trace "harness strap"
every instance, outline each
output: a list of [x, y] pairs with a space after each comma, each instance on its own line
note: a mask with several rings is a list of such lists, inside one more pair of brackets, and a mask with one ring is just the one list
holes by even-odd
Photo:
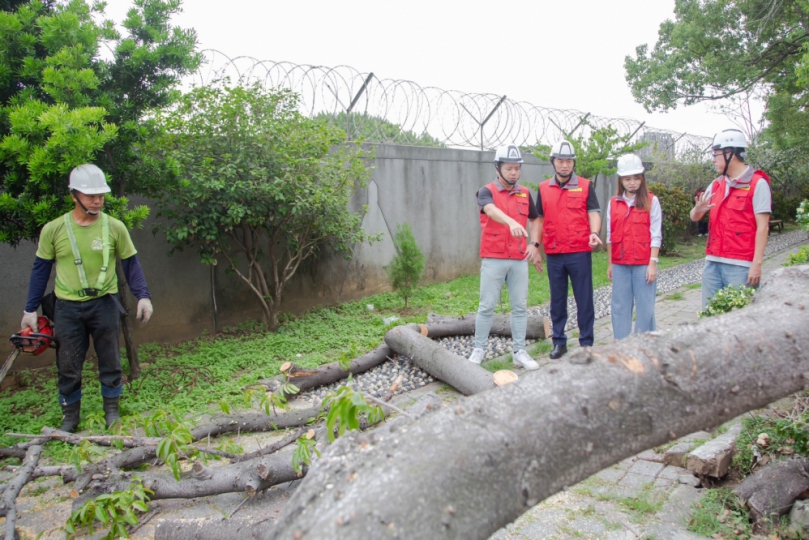
[[109, 231], [109, 218], [103, 211], [100, 216], [102, 229], [102, 263], [95, 288], [90, 287], [83, 267], [81, 255], [75, 237], [73, 227], [73, 221], [69, 212], [64, 215], [65, 224], [74, 257], [74, 264], [76, 265], [82, 289], [77, 292], [67, 287], [57, 279], [55, 283], [62, 291], [70, 293], [76, 294], [80, 297], [91, 296], [99, 296], [105, 293], [110, 289], [112, 284], [105, 286], [109, 262], [109, 250], [110, 246]]

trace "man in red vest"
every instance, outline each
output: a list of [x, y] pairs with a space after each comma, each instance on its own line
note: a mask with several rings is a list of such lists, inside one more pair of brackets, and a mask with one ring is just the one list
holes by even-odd
[[[491, 328], [494, 310], [500, 299], [500, 293], [503, 282], [507, 284], [512, 311], [511, 320], [514, 365], [530, 370], [538, 369], [538, 365], [525, 350], [525, 338], [527, 322], [528, 262], [533, 263], [538, 272], [542, 271], [537, 239], [540, 233], [537, 210], [528, 188], [518, 184], [523, 161], [518, 146], [511, 144], [497, 149], [494, 160], [497, 178], [479, 190], [477, 196], [482, 230], [480, 252], [482, 258], [480, 284], [480, 302], [475, 327], [475, 347], [468, 360], [479, 365], [486, 356], [488, 336]], [[528, 244], [527, 224], [530, 230], [532, 243]]]
[[565, 331], [568, 316], [567, 303], [569, 278], [576, 302], [580, 346], [589, 346], [593, 344], [595, 315], [593, 297], [592, 272], [592, 249], [602, 243], [599, 234], [601, 227], [600, 207], [591, 181], [573, 174], [576, 156], [572, 144], [563, 139], [552, 146], [550, 160], [555, 172], [554, 177], [540, 184], [537, 202], [541, 235], [546, 257], [551, 298], [550, 307], [554, 347], [550, 355], [550, 359], [558, 359], [567, 353], [567, 338]]
[[769, 222], [771, 211], [771, 191], [767, 174], [750, 166], [745, 163], [747, 144], [744, 134], [738, 129], [726, 129], [715, 136], [713, 144], [713, 160], [716, 171], [720, 174], [697, 200], [690, 213], [691, 221], [698, 221], [710, 211], [706, 258], [702, 278], [702, 308], [706, 308], [708, 300], [724, 287], [735, 285], [759, 287], [763, 258], [769, 231]]

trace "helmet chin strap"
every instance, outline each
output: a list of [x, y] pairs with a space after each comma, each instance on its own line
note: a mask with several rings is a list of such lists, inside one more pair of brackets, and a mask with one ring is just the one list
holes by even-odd
[[[572, 171], [566, 175], [559, 173], [555, 166], [555, 159], [551, 157], [551, 164], [554, 170], [556, 176], [566, 180], [565, 181], [569, 180], [572, 175]], [[575, 163], [574, 161], [574, 165], [575, 167]]]
[[84, 212], [89, 215], [94, 216], [96, 216], [100, 213], [97, 211], [91, 211], [86, 208], [81, 201], [79, 197], [75, 195], [75, 189], [73, 192], [74, 199]]
[[498, 173], [499, 178], [508, 185], [513, 186], [519, 181], [519, 178], [513, 182], [508, 181], [502, 174], [501, 171], [501, 164], [499, 161], [496, 165], [496, 169]]
[[625, 192], [626, 193], [635, 196], [638, 190], [630, 190], [626, 189]]
[[734, 153], [732, 149], [724, 148], [726, 149], [722, 149], [722, 152], [725, 163], [722, 175], [726, 177], [730, 162], [733, 157]]

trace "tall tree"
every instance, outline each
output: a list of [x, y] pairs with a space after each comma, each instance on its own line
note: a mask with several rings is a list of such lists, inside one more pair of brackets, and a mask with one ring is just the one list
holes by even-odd
[[203, 87], [195, 89], [183, 97], [177, 108], [159, 116], [164, 136], [154, 141], [154, 154], [172, 164], [178, 180], [170, 185], [161, 209], [171, 222], [167, 229], [168, 240], [177, 248], [197, 247], [202, 263], [215, 264], [221, 258], [253, 293], [263, 312], [266, 328], [277, 329], [284, 288], [303, 263], [327, 245], [336, 252], [347, 254], [355, 243], [369, 238], [361, 229], [362, 213], [349, 211], [348, 205], [356, 187], [365, 185], [371, 173], [363, 160], [369, 156], [359, 147], [346, 142], [345, 132], [327, 122], [305, 118], [297, 111], [298, 96], [286, 90], [266, 90], [257, 85], [249, 88]]
[[[172, 104], [178, 95], [175, 89], [183, 75], [196, 68], [199, 62], [194, 31], [171, 27], [170, 18], [180, 10], [180, 0], [136, 0], [123, 25], [127, 34], [124, 38], [111, 21], [103, 20], [103, 4], [88, 5], [85, 0], [72, 0], [64, 4], [49, 0], [5, 1], [0, 6], [0, 107], [0, 243], [15, 245], [24, 240], [36, 240], [43, 225], [73, 207], [67, 189], [67, 175], [74, 166], [92, 161], [106, 171], [116, 187], [104, 210], [122, 219], [129, 229], [140, 225], [150, 211], [145, 205], [129, 209], [125, 194], [155, 194], [161, 180], [157, 164], [142, 159], [139, 148], [143, 141], [154, 137], [153, 110]], [[123, 318], [131, 376], [137, 377], [139, 371], [130, 320]], [[113, 52], [109, 60], [100, 52], [103, 44]]]
[[771, 123], [769, 134], [775, 142], [787, 147], [798, 142], [809, 148], [809, 123], [807, 83], [809, 79], [809, 0], [788, 1], [776, 0], [675, 0], [675, 20], [667, 20], [660, 25], [658, 40], [653, 49], [644, 44], [637, 47], [635, 57], [627, 56], [625, 60], [626, 76], [636, 100], [650, 111], [660, 111], [701, 102], [723, 100], [756, 89], [762, 92], [767, 103], [767, 116]]

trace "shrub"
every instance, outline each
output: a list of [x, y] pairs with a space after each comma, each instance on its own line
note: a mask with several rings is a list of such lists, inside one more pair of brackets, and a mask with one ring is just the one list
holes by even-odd
[[691, 222], [689, 213], [693, 206], [691, 197], [677, 186], [670, 186], [660, 183], [654, 183], [649, 186], [649, 190], [658, 197], [661, 206], [663, 217], [663, 235], [661, 252], [666, 254], [676, 251], [677, 240], [685, 240], [688, 236]]
[[409, 224], [405, 223], [398, 225], [393, 239], [397, 254], [386, 269], [393, 288], [404, 300], [406, 310], [409, 297], [417, 287], [424, 270], [426, 258], [419, 248]]
[[809, 246], [802, 246], [797, 253], [791, 253], [783, 264], [786, 267], [796, 265], [800, 265], [809, 264]]
[[751, 288], [743, 285], [737, 286], [728, 286], [718, 291], [708, 302], [705, 311], [699, 312], [699, 318], [714, 316], [726, 313], [738, 308], [742, 308], [751, 302], [755, 291]]

